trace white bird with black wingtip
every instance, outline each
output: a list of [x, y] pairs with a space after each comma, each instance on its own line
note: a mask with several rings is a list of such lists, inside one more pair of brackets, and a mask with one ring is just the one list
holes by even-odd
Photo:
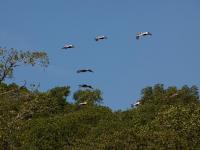
[[148, 32], [139, 32], [137, 33], [136, 34], [136, 38], [138, 41], [141, 37], [148, 36], [152, 36], [152, 33]]
[[64, 49], [74, 48], [75, 46], [71, 44], [66, 44], [61, 48]]
[[140, 101], [136, 101], [138, 102], [134, 103], [134, 107], [136, 107], [140, 105]]
[[80, 101], [79, 106], [86, 105], [88, 104], [87, 101], [83, 101], [85, 102], [81, 102]]
[[95, 37], [95, 41], [97, 41], [107, 39], [107, 37], [105, 36], [100, 35]]

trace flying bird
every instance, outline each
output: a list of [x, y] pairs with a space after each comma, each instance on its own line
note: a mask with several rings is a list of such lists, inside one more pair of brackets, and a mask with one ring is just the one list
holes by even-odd
[[139, 37], [150, 35], [148, 36], [152, 36], [153, 35], [149, 32], [138, 32], [136, 35], [136, 39], [139, 40], [141, 38]]
[[80, 101], [79, 106], [83, 105], [87, 105], [88, 104], [86, 100], [85, 102], [81, 102]]
[[61, 48], [63, 49], [74, 48], [75, 46], [71, 44], [66, 44]]
[[102, 39], [107, 39], [107, 37], [105, 36], [96, 36], [95, 39], [95, 41], [104, 40]]
[[78, 73], [91, 72], [93, 72], [93, 70], [89, 69], [79, 69], [81, 70], [77, 70], [77, 74]]
[[80, 86], [78, 87], [87, 88], [93, 89], [93, 87], [89, 85], [85, 84], [81, 84], [82, 85], [78, 85]]
[[140, 101], [137, 101], [134, 105], [136, 108], [140, 103]]

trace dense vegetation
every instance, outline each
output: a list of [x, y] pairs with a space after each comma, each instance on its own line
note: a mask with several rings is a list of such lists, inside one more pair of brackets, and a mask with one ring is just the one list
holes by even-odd
[[[67, 99], [70, 93], [70, 87], [57, 87], [45, 92], [40, 92], [37, 88], [37, 86], [33, 84], [31, 89], [27, 88], [26, 82], [21, 86], [14, 83], [9, 85], [4, 82], [6, 78], [12, 78], [14, 69], [19, 66], [26, 65], [39, 65], [46, 68], [50, 62], [45, 52], [37, 51], [20, 51], [13, 49], [0, 48], [0, 149], [5, 150], [67, 150], [71, 149], [80, 150], [90, 150], [112, 149], [116, 150], [133, 149], [200, 149], [200, 107], [198, 89], [196, 86], [189, 87], [185, 86], [179, 89], [175, 87], [169, 87], [165, 89], [162, 84], [157, 84], [152, 87], [146, 87], [141, 92], [141, 96], [139, 105], [124, 111], [117, 111], [113, 112], [110, 108], [101, 105], [103, 100], [101, 91], [99, 89], [89, 90], [79, 90], [73, 93], [74, 103], [69, 103]], [[79, 105], [83, 103], [87, 101], [87, 105]]]
[[[66, 100], [70, 92], [70, 87], [57, 87], [45, 92], [41, 92], [37, 90], [30, 90], [23, 86], [19, 86], [15, 84], [10, 84], [0, 83], [0, 147], [4, 150], [27, 150], [29, 149], [34, 150], [77, 149], [85, 150], [94, 149], [113, 149], [117, 150], [130, 149], [200, 149], [200, 108], [198, 90], [196, 86], [189, 87], [185, 86], [179, 89], [175, 87], [169, 87], [165, 89], [162, 84], [157, 84], [152, 87], [147, 87], [142, 90], [139, 106], [123, 111], [118, 111], [114, 112], [107, 107], [101, 106], [102, 96], [100, 90], [81, 90], [74, 93], [74, 103], [70, 103]], [[78, 103], [86, 100], [89, 100], [88, 105], [79, 106]], [[174, 92], [177, 94], [173, 96]]]

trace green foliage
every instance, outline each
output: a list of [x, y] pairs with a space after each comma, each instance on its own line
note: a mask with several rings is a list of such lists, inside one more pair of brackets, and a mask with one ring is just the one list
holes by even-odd
[[47, 67], [49, 63], [49, 60], [46, 53], [45, 52], [41, 52], [33, 51], [34, 52], [28, 51], [19, 51], [13, 48], [9, 49], [9, 50], [5, 48], [0, 48], [0, 83], [6, 79], [7, 78], [12, 78], [14, 69], [19, 66], [23, 65], [24, 64], [35, 66], [37, 64], [43, 67]]
[[78, 90], [78, 91], [74, 93], [74, 99], [76, 103], [78, 103], [87, 101], [88, 103], [92, 105], [96, 104], [100, 104], [101, 103], [103, 99], [102, 100], [102, 95], [100, 90]]
[[[200, 149], [200, 106], [198, 93], [198, 89], [195, 85], [191, 87], [185, 86], [179, 89], [175, 87], [169, 87], [165, 89], [162, 84], [157, 84], [152, 87], [143, 88], [139, 106], [123, 111], [112, 112], [109, 108], [99, 105], [102, 99], [100, 90], [91, 90], [78, 91], [74, 93], [74, 97], [75, 103], [70, 104], [66, 99], [70, 92], [69, 87], [56, 87], [46, 92], [38, 92], [31, 91], [24, 87], [13, 84], [8, 85], [1, 82], [0, 87], [0, 147], [4, 150], [14, 149], [52, 150], [56, 149], [61, 150], [75, 149], [79, 150], [102, 149], [108, 150], [113, 149], [117, 150], [132, 149], [161, 149], [165, 150], [172, 149]], [[88, 100], [89, 104], [79, 108], [77, 104]]]

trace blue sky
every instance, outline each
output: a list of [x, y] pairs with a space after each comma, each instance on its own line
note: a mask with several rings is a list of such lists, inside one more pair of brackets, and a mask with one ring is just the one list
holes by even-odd
[[[200, 62], [199, 55], [200, 57], [200, 8], [200, 0], [169, 0], [165, 1], [155, 0], [147, 1], [149, 0], [98, 0], [61, 0], [57, 1], [37, 0], [32, 1], [22, 0], [15, 1], [7, 0], [0, 0], [0, 16], [1, 20], [0, 27], [0, 46], [9, 48], [13, 47], [18, 49], [29, 50], [43, 50], [48, 53], [50, 60], [50, 64], [48, 68], [44, 70], [39, 67], [22, 67], [15, 70], [13, 79], [6, 82], [16, 82], [22, 85], [21, 81], [26, 80], [30, 83], [40, 83], [40, 90], [47, 90], [56, 86], [70, 85], [72, 94], [78, 89], [78, 84], [86, 83], [102, 90], [104, 100], [104, 104], [114, 109], [126, 109], [139, 98], [141, 89], [147, 86], [151, 86], [157, 83], [163, 83], [165, 87], [174, 86], [180, 87], [186, 84], [190, 86], [197, 85], [200, 89], [200, 72], [199, 68]], [[137, 41], [134, 34], [141, 31], [149, 31], [154, 35], [151, 37], [147, 37]], [[90, 68], [96, 72], [92, 74], [76, 74], [76, 70], [82, 68]], [[94, 42], [95, 35], [106, 35], [109, 39], [99, 42]], [[61, 47], [66, 43], [74, 44], [76, 48], [68, 50], [62, 50]]]

